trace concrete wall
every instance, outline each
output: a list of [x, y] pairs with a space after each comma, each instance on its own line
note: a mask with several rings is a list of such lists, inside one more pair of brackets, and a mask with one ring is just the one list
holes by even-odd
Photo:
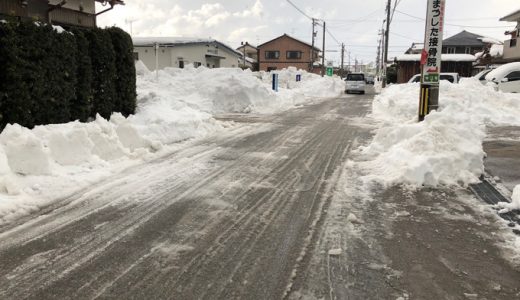
[[[217, 44], [209, 44], [207, 47], [206, 44], [190, 44], [182, 45], [166, 46], [159, 46], [159, 69], [162, 69], [166, 67], [180, 67], [179, 61], [183, 61], [185, 67], [189, 64], [200, 63], [204, 66], [211, 68], [216, 68], [220, 67], [233, 68], [239, 66], [239, 55]], [[133, 51], [138, 53], [139, 60], [143, 61], [149, 70], [155, 70], [155, 52], [153, 46], [146, 47], [140, 46], [135, 46]], [[224, 58], [206, 57], [207, 54], [213, 55], [217, 55]]]
[[[311, 47], [286, 36], [281, 37], [268, 43], [264, 44], [259, 47], [259, 55], [258, 59], [259, 65], [259, 70], [266, 71], [270, 68], [282, 69], [291, 66], [301, 69], [308, 70], [309, 68], [311, 52]], [[287, 51], [301, 51], [302, 55], [300, 59], [287, 59], [286, 55]], [[278, 59], [267, 59], [265, 56], [266, 51], [279, 51], [280, 55]], [[317, 56], [317, 52], [315, 52], [315, 57]]]

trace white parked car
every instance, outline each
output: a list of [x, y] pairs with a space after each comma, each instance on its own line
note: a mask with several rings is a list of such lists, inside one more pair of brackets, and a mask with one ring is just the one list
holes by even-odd
[[[460, 78], [458, 73], [440, 73], [440, 80], [446, 80], [452, 83], [458, 83]], [[416, 74], [407, 82], [410, 83], [416, 83], [420, 82], [420, 74]]]
[[497, 90], [504, 92], [516, 93], [520, 93], [520, 62], [514, 62], [503, 65], [488, 73], [485, 78], [489, 82], [493, 82]]
[[486, 75], [492, 71], [494, 70], [492, 69], [486, 69], [482, 71], [473, 76], [473, 78], [475, 78], [481, 82], [483, 84], [487, 84]]
[[366, 81], [364, 73], [351, 73], [349, 74], [348, 74], [345, 80], [346, 84], [346, 88], [345, 92], [348, 94], [352, 92], [357, 92], [363, 94], [365, 93]]
[[[458, 83], [460, 79], [459, 74], [457, 73], [441, 73], [440, 76], [440, 80], [446, 80], [452, 83]], [[420, 74], [416, 74], [407, 82], [410, 83], [415, 83], [420, 82]]]

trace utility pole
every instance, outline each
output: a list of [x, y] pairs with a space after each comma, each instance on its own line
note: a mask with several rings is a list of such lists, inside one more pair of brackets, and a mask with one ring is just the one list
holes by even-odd
[[391, 0], [388, 0], [387, 5], [387, 17], [386, 21], [385, 42], [385, 47], [383, 63], [383, 69], [384, 75], [382, 85], [383, 88], [385, 88], [387, 83], [387, 68], [388, 54], [389, 40], [390, 20]]
[[341, 54], [341, 72], [340, 76], [343, 77], [344, 77], [344, 57], [345, 47], [344, 43], [342, 43]]
[[313, 72], [312, 71], [314, 66], [314, 55], [315, 41], [316, 33], [315, 31], [316, 19], [312, 18], [312, 40], [311, 55], [310, 60], [309, 71]]
[[348, 57], [348, 70], [350, 73], [351, 61], [351, 53], [349, 50]]
[[326, 28], [326, 24], [324, 20], [323, 22], [323, 41], [322, 58], [322, 63], [321, 72], [321, 76], [324, 77], [325, 73], [325, 40]]

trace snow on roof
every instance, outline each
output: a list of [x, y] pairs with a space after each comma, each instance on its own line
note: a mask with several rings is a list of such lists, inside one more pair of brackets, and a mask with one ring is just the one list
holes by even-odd
[[517, 10], [501, 18], [500, 21], [504, 21], [515, 22], [520, 21], [520, 9]]
[[163, 46], [172, 45], [195, 44], [203, 44], [218, 43], [232, 52], [242, 55], [240, 52], [234, 49], [226, 44], [214, 39], [208, 38], [182, 37], [134, 37], [132, 38], [134, 46], [152, 46], [156, 43]]
[[502, 45], [503, 43], [503, 42], [494, 38], [488, 37], [484, 37], [486, 36], [479, 38], [478, 39], [485, 43], [492, 44]]
[[504, 49], [504, 45], [499, 45], [495, 44], [493, 45], [492, 45], [489, 52], [492, 57], [502, 57], [503, 55]]
[[500, 80], [501, 79], [505, 76], [514, 71], [520, 71], [520, 62], [515, 62], [511, 63], [505, 64], [497, 68], [486, 75], [485, 79], [489, 81], [496, 79]]
[[[442, 54], [441, 57], [442, 61], [465, 61], [472, 62], [476, 61], [476, 57], [472, 55], [468, 54]], [[396, 56], [396, 60], [399, 61], [420, 61], [421, 55], [422, 54], [404, 54], [402, 55]]]
[[252, 63], [256, 63], [256, 60], [254, 58], [248, 57], [246, 56], [245, 58], [247, 62]]

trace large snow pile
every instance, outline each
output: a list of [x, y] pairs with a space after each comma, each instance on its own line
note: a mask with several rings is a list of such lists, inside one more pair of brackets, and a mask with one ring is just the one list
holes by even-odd
[[498, 205], [501, 208], [500, 213], [506, 213], [513, 210], [520, 210], [520, 185], [517, 185], [513, 190], [512, 197], [512, 201], [511, 203], [505, 202], [499, 202]]
[[[272, 113], [290, 108], [319, 96], [328, 97], [339, 95], [344, 89], [342, 80], [335, 78], [325, 78], [294, 69], [278, 71], [282, 82], [278, 93], [271, 90], [271, 84], [265, 79], [271, 75], [236, 69], [210, 69], [204, 68], [168, 69], [159, 71], [158, 78], [141, 63], [136, 62], [138, 103], [136, 114], [126, 118], [116, 112], [108, 121], [99, 116], [90, 123], [71, 122], [64, 124], [38, 126], [31, 130], [15, 124], [7, 126], [0, 135], [0, 225], [6, 221], [34, 210], [72, 191], [86, 186], [125, 167], [147, 160], [168, 151], [171, 144], [195, 137], [202, 137], [224, 128], [226, 124], [215, 120], [213, 116], [220, 113]], [[302, 82], [295, 82], [296, 74], [302, 74]]]
[[404, 183], [418, 186], [422, 185], [455, 184], [466, 185], [477, 180], [483, 170], [483, 159], [485, 154], [481, 145], [485, 135], [485, 124], [506, 125], [520, 125], [520, 95], [497, 92], [491, 87], [483, 85], [473, 78], [461, 79], [460, 85], [442, 81], [440, 89], [440, 110], [428, 115], [423, 122], [417, 123], [417, 115], [419, 95], [419, 84], [404, 84], [390, 86], [373, 100], [373, 117], [381, 122], [381, 126], [377, 131], [372, 143], [366, 147], [360, 148], [368, 160], [361, 164], [368, 170], [365, 180], [386, 184]]

